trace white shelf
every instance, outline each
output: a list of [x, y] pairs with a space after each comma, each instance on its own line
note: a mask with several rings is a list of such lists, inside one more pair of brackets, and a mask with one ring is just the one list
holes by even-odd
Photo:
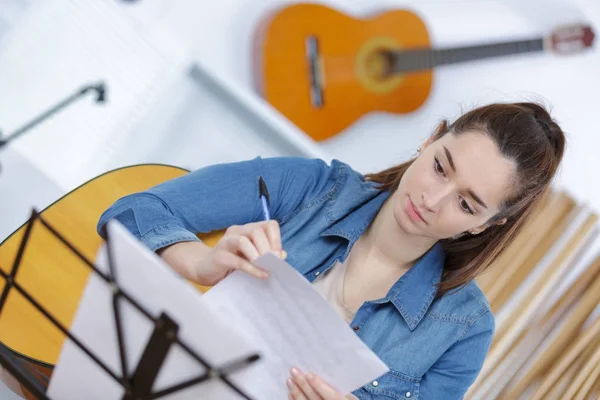
[[330, 163], [331, 158], [324, 149], [305, 133], [292, 123], [265, 101], [249, 89], [237, 84], [230, 79], [222, 75], [218, 71], [212, 70], [205, 65], [201, 61], [196, 59], [189, 70], [190, 76], [204, 88], [209, 90], [232, 106], [232, 110], [253, 125], [255, 131], [267, 135], [268, 139], [274, 141], [287, 150], [285, 153], [312, 158], [320, 158]]

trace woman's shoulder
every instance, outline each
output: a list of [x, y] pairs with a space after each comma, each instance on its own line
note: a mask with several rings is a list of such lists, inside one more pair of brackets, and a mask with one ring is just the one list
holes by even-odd
[[465, 324], [467, 326], [472, 326], [476, 324], [482, 329], [494, 331], [495, 327], [495, 318], [488, 300], [484, 293], [478, 285], [476, 281], [472, 280], [464, 286], [450, 291], [436, 301], [435, 305], [430, 311], [430, 317], [441, 317]]
[[322, 159], [297, 156], [284, 156], [280, 157], [258, 157], [254, 160], [261, 163], [261, 167], [266, 173], [273, 172], [285, 176], [290, 180], [302, 180], [305, 184], [324, 185], [334, 185], [334, 188], [338, 188], [352, 186], [372, 186], [372, 182], [365, 182], [364, 175], [345, 162], [338, 159], [332, 159], [328, 161]]
[[282, 156], [264, 157], [258, 156], [253, 161], [259, 161], [265, 169], [279, 169], [283, 168], [298, 171], [296, 172], [311, 174], [340, 172], [361, 178], [363, 175], [353, 168], [347, 163], [338, 159], [324, 160], [325, 159], [296, 156]]

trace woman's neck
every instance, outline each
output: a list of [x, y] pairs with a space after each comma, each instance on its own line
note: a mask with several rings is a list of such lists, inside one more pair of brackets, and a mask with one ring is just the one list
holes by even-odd
[[401, 229], [398, 225], [394, 216], [394, 211], [395, 199], [398, 192], [396, 192], [386, 200], [386, 201], [370, 226], [357, 241], [354, 245], [357, 249], [353, 258], [359, 258], [362, 264], [367, 265], [397, 268], [408, 269], [425, 253], [436, 243], [436, 240], [421, 236], [410, 235]]

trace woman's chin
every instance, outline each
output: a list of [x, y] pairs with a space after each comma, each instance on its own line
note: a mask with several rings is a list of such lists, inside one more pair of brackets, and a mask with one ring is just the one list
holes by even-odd
[[420, 233], [418, 227], [411, 221], [409, 216], [405, 213], [403, 209], [398, 209], [398, 208], [394, 210], [394, 216], [396, 223], [400, 230], [410, 235], [416, 235]]

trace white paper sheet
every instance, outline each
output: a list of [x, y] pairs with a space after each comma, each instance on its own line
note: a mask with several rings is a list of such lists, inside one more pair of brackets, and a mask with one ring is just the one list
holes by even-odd
[[347, 394], [386, 373], [389, 369], [362, 341], [347, 324], [301, 274], [288, 264], [272, 254], [266, 254], [253, 262], [271, 273], [267, 280], [261, 280], [239, 271], [233, 273], [202, 296], [219, 311], [219, 315], [227, 315], [233, 324], [247, 335], [252, 343], [259, 346], [264, 362], [258, 367], [252, 369], [244, 386], [255, 398], [267, 400], [287, 399], [288, 390], [285, 383], [291, 367], [295, 366], [306, 372], [315, 373], [340, 392]]
[[[179, 338], [193, 349], [218, 367], [229, 361], [255, 353], [258, 348], [206, 305], [199, 291], [178, 275], [156, 255], [143, 246], [117, 222], [111, 221], [108, 226], [118, 284], [153, 316], [159, 316], [164, 310], [179, 326]], [[86, 287], [72, 326], [71, 331], [117, 374], [121, 376], [116, 331], [112, 308], [112, 290], [97, 274], [92, 274]], [[100, 368], [68, 339], [62, 350], [48, 389], [49, 396], [54, 399], [69, 400], [109, 400], [122, 398], [123, 390], [105, 371]], [[122, 299], [121, 306], [129, 373], [132, 374], [151, 334], [153, 327], [148, 319], [126, 301]], [[174, 345], [169, 352], [153, 389], [162, 389], [200, 375], [206, 370], [178, 345]], [[241, 397], [219, 380], [214, 379], [163, 398], [170, 399], [238, 399]], [[229, 376], [241, 382], [251, 380], [250, 370], [241, 370]], [[102, 248], [97, 261], [98, 267], [105, 272], [109, 271], [106, 254]]]

